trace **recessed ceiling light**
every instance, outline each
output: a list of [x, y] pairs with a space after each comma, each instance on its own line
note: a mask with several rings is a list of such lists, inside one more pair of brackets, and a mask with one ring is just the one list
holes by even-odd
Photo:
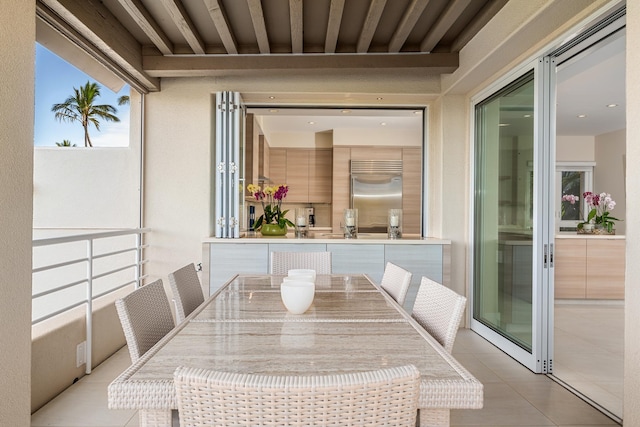
[[526, 114], [522, 117], [529, 118], [533, 116], [530, 114]]
[[308, 123], [309, 125], [313, 125], [316, 123], [313, 121], [309, 121]]
[[618, 104], [613, 103], [605, 105], [609, 108], [613, 108], [618, 106]]
[[413, 114], [418, 115], [419, 115], [423, 112], [417, 110], [413, 112]]
[[380, 124], [381, 126], [385, 126], [388, 124], [385, 122], [381, 122]]
[[351, 112], [351, 110], [345, 110], [347, 109], [341, 111], [343, 114], [347, 114]]
[[577, 115], [577, 118], [585, 118], [588, 116], [585, 114], [581, 114]]
[[280, 111], [276, 109], [272, 109], [268, 111], [272, 112], [270, 113], [276, 113]]
[[510, 125], [505, 123], [501, 123], [500, 122], [499, 127], [506, 127]]
[[383, 97], [378, 97], [375, 99], [379, 100], [383, 100]]
[[275, 96], [269, 96], [269, 99], [275, 99]]

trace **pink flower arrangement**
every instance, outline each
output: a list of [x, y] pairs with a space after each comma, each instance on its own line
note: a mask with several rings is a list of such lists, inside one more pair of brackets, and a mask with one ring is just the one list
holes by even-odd
[[[585, 221], [578, 224], [578, 229], [583, 229], [585, 224], [591, 224], [605, 229], [610, 233], [613, 231], [614, 221], [620, 221], [620, 219], [611, 216], [609, 212], [615, 208], [616, 204], [609, 193], [600, 193], [584, 192], [583, 195], [584, 200], [589, 210]], [[572, 194], [562, 195], [562, 201], [574, 205], [580, 198]], [[565, 204], [563, 202], [562, 206], [562, 213], [564, 217]]]
[[[621, 221], [620, 219], [612, 217], [610, 213], [616, 205], [616, 202], [611, 198], [611, 194], [607, 193], [603, 193], [597, 194], [590, 191], [586, 191], [581, 195], [587, 205], [589, 212], [585, 221], [577, 225], [579, 229], [583, 228], [584, 224], [589, 224], [593, 222], [596, 226], [600, 226], [610, 232], [612, 231], [616, 221]], [[566, 194], [562, 196], [562, 201], [571, 203], [573, 205], [579, 200], [578, 196], [574, 196], [573, 194]]]
[[611, 197], [610, 193], [602, 193], [598, 194], [590, 192], [584, 192], [583, 197], [590, 209], [585, 223], [589, 223], [593, 221], [596, 226], [599, 225], [611, 232], [615, 223], [614, 221], [618, 221], [620, 219], [610, 216], [610, 211], [614, 209], [616, 202]]
[[265, 186], [264, 189], [253, 184], [248, 184], [247, 190], [252, 193], [255, 199], [261, 203], [264, 214], [257, 219], [254, 225], [256, 230], [259, 230], [263, 224], [278, 224], [280, 228], [284, 228], [288, 225], [294, 227], [293, 223], [284, 217], [289, 210], [282, 211], [281, 207], [283, 199], [286, 197], [288, 190], [288, 185], [270, 186]]

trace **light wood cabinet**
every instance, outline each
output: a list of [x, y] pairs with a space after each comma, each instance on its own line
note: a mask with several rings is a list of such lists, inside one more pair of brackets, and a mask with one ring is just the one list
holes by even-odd
[[421, 204], [422, 158], [422, 148], [405, 148], [402, 150], [403, 170], [403, 200], [402, 204], [403, 214], [403, 232], [409, 234], [419, 234], [421, 229]]
[[287, 202], [294, 203], [308, 203], [310, 198], [309, 189], [309, 150], [297, 149], [286, 149], [286, 182], [289, 187], [289, 191], [287, 195]]
[[331, 149], [318, 149], [309, 151], [309, 201], [316, 203], [332, 203], [332, 182], [333, 172], [332, 168], [333, 160], [333, 154]]
[[332, 224], [334, 233], [341, 233], [340, 224], [344, 210], [350, 207], [350, 155], [351, 149], [347, 147], [333, 147], [333, 177], [332, 200]]
[[586, 298], [586, 276], [587, 266], [586, 239], [555, 239], [555, 278], [554, 282], [555, 286], [555, 298], [583, 299]]
[[586, 299], [624, 299], [625, 263], [625, 239], [611, 239], [588, 236], [584, 238], [555, 240], [555, 263], [554, 292], [555, 298]]
[[272, 185], [286, 184], [290, 187], [287, 196], [287, 203], [332, 203], [332, 149], [292, 149], [270, 148], [270, 161], [269, 176]]
[[271, 181], [271, 185], [285, 184], [287, 179], [287, 151], [284, 149], [279, 149], [271, 148], [269, 152], [269, 177]]
[[586, 292], [586, 298], [591, 299], [624, 299], [625, 271], [625, 240], [603, 240], [595, 241], [587, 238], [587, 256], [586, 277], [587, 281]]

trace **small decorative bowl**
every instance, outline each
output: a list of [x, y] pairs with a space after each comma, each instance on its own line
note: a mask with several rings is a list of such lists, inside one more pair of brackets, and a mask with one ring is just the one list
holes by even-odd
[[282, 301], [289, 312], [293, 314], [302, 314], [308, 310], [312, 305], [315, 293], [315, 285], [313, 282], [305, 281], [283, 281], [280, 288]]
[[288, 271], [288, 277], [303, 276], [311, 276], [314, 283], [316, 279], [316, 270], [310, 269], [291, 269], [289, 270]]

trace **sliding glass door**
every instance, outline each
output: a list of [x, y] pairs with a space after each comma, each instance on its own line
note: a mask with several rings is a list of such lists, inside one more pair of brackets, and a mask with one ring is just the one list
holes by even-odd
[[544, 328], [542, 296], [546, 272], [549, 246], [543, 237], [545, 225], [542, 212], [547, 206], [544, 187], [548, 185], [548, 179], [544, 179], [545, 151], [542, 135], [545, 129], [534, 114], [541, 91], [538, 75], [542, 73], [533, 67], [475, 104], [474, 190], [473, 211], [473, 305], [472, 328], [535, 372], [544, 372], [541, 334]]

